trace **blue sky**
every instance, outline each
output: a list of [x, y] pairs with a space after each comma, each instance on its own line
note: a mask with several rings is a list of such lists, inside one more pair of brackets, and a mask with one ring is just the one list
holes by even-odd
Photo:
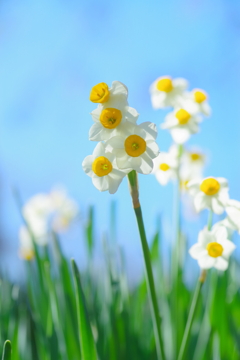
[[[3, 266], [14, 275], [16, 268], [22, 265], [17, 256], [18, 230], [21, 221], [14, 202], [11, 189], [15, 185], [21, 193], [24, 200], [38, 192], [48, 191], [56, 184], [62, 184], [79, 203], [84, 217], [87, 206], [91, 203], [96, 205], [98, 227], [96, 232], [99, 238], [108, 227], [110, 202], [113, 198], [118, 204], [118, 241], [125, 249], [127, 256], [137, 271], [141, 265], [141, 253], [135, 221], [129, 197], [126, 179], [114, 196], [96, 190], [82, 170], [81, 164], [84, 157], [92, 153], [95, 143], [88, 141], [88, 132], [92, 122], [90, 112], [96, 107], [88, 100], [91, 87], [102, 80], [110, 85], [113, 80], [120, 80], [129, 87], [129, 104], [140, 112], [139, 122], [150, 121], [160, 124], [164, 120], [165, 111], [154, 111], [151, 107], [148, 87], [158, 76], [167, 75], [189, 79], [190, 88], [199, 87], [205, 89], [209, 94], [213, 113], [211, 118], [204, 121], [200, 133], [191, 138], [189, 144], [200, 146], [210, 156], [205, 175], [222, 176], [229, 179], [231, 197], [240, 200], [240, 171], [238, 161], [240, 154], [240, 109], [239, 105], [240, 65], [240, 5], [238, 0], [209, 0], [127, 1], [115, 2], [111, 1], [39, 0], [8, 0], [0, 2], [0, 23], [0, 127], [1, 225], [5, 246], [2, 258]], [[140, 175], [140, 193], [148, 236], [153, 235], [157, 213], [162, 214], [167, 242], [171, 237], [172, 186], [160, 187], [153, 176]], [[76, 244], [82, 253], [81, 230], [73, 234], [74, 241], [68, 238], [64, 245], [69, 256], [73, 255]], [[163, 130], [159, 130], [158, 142], [161, 150], [166, 151], [171, 143], [170, 135]], [[184, 224], [186, 231], [196, 235], [204, 220]]]

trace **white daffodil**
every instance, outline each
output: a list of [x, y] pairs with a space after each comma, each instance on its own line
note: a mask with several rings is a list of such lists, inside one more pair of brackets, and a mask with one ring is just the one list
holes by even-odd
[[66, 191], [63, 189], [57, 188], [59, 189], [55, 189], [50, 192], [49, 196], [51, 200], [53, 208], [52, 223], [52, 228], [56, 231], [61, 231], [66, 229], [69, 225], [77, 216], [79, 212], [79, 209], [77, 203], [72, 199], [68, 197]]
[[188, 82], [185, 79], [181, 78], [172, 79], [171, 77], [167, 76], [163, 76], [155, 80], [150, 87], [151, 100], [153, 108], [156, 109], [168, 107], [174, 107], [178, 106], [183, 93], [188, 86]]
[[189, 252], [192, 257], [198, 261], [199, 266], [203, 269], [208, 269], [214, 267], [219, 270], [223, 271], [227, 269], [230, 256], [236, 247], [227, 237], [228, 236], [226, 228], [222, 227], [217, 228], [216, 230], [208, 231], [206, 227], [199, 233], [198, 242], [190, 248]]
[[124, 129], [121, 135], [115, 136], [110, 139], [106, 142], [106, 146], [107, 150], [113, 153], [116, 157], [116, 162], [119, 169], [126, 169], [135, 170], [140, 173], [145, 174], [150, 174], [153, 168], [153, 159], [158, 156], [159, 152], [159, 148], [155, 141], [157, 134], [156, 125], [150, 122], [146, 122], [139, 125], [133, 125], [129, 123], [124, 125]]
[[161, 128], [169, 130], [174, 141], [178, 144], [182, 144], [186, 142], [190, 137], [193, 134], [198, 132], [199, 130], [199, 125], [198, 125], [201, 121], [200, 117], [191, 113], [189, 109], [178, 108], [171, 112], [165, 117], [165, 121], [161, 126]]
[[197, 149], [193, 149], [191, 150], [184, 150], [184, 151], [181, 157], [181, 161], [180, 176], [182, 180], [187, 181], [197, 178], [197, 179], [202, 178], [203, 174], [203, 169], [205, 162], [205, 157], [203, 153]]
[[84, 170], [86, 174], [92, 178], [93, 185], [100, 191], [104, 191], [108, 190], [112, 194], [116, 192], [122, 180], [127, 172], [121, 171], [117, 168], [116, 161], [114, 154], [107, 151], [105, 145], [100, 142], [95, 148], [93, 154], [86, 157], [83, 161], [82, 165]]
[[91, 89], [90, 96], [90, 101], [94, 102], [95, 103], [99, 103], [104, 104], [108, 102], [111, 103], [112, 98], [116, 97], [121, 98], [125, 98], [123, 99], [127, 100], [128, 94], [128, 90], [126, 86], [122, 83], [118, 81], [114, 81], [112, 82], [112, 86], [110, 89], [107, 84], [103, 82], [96, 85]]
[[34, 258], [35, 254], [34, 253], [34, 249], [31, 236], [26, 226], [21, 226], [19, 232], [20, 246], [19, 251], [19, 255], [22, 259], [30, 261], [30, 260]]
[[223, 213], [224, 210], [229, 199], [228, 190], [229, 190], [228, 185], [227, 179], [221, 178], [208, 177], [202, 180], [197, 179], [189, 181], [187, 185], [189, 192], [194, 198], [194, 204], [197, 212], [198, 212], [206, 208], [211, 209], [214, 213], [219, 214]]
[[122, 131], [122, 127], [124, 123], [128, 121], [135, 124], [138, 118], [139, 114], [135, 109], [128, 106], [127, 98], [126, 94], [127, 88], [121, 83], [117, 81], [114, 81], [110, 90], [110, 94], [109, 98], [106, 102], [99, 104], [97, 108], [91, 113], [94, 124], [90, 129], [89, 134], [89, 139], [92, 141], [99, 141], [106, 140]]
[[181, 106], [189, 108], [190, 112], [194, 114], [202, 114], [206, 116], [210, 116], [211, 114], [211, 109], [208, 103], [208, 96], [206, 92], [204, 90], [200, 89], [194, 89], [190, 92], [185, 92], [182, 97], [180, 101]]
[[236, 200], [230, 199], [227, 203], [227, 204], [225, 209], [227, 214], [227, 218], [225, 219], [225, 223], [226, 221], [228, 227], [233, 230], [237, 230], [240, 234], [240, 202]]
[[173, 145], [169, 148], [169, 152], [162, 152], [153, 160], [154, 164], [153, 173], [154, 174], [161, 185], [165, 185], [171, 180], [175, 180], [177, 176], [178, 164], [178, 151], [177, 146]]

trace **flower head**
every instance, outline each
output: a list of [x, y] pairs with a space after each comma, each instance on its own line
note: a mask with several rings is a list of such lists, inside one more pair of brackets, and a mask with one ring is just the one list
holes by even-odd
[[211, 109], [208, 103], [208, 96], [206, 92], [204, 90], [200, 89], [194, 89], [190, 92], [185, 92], [182, 97], [180, 101], [181, 104], [184, 108], [184, 106], [188, 107], [193, 114], [202, 114], [206, 116], [210, 116], [211, 114]]
[[93, 119], [94, 123], [90, 129], [89, 134], [89, 139], [92, 141], [99, 141], [106, 140], [122, 131], [122, 127], [124, 123], [128, 121], [135, 124], [137, 120], [139, 115], [135, 109], [128, 106], [127, 97], [127, 88], [121, 83], [117, 81], [114, 81], [110, 90], [108, 100], [98, 105], [97, 109], [93, 110], [91, 114]]
[[135, 170], [140, 173], [144, 174], [148, 174], [152, 171], [153, 167], [153, 159], [159, 154], [159, 150], [158, 146], [155, 141], [157, 134], [156, 125], [150, 122], [146, 122], [139, 125], [134, 125], [129, 123], [125, 125], [122, 132], [118, 136], [114, 136], [106, 142], [106, 146], [107, 150], [113, 153], [116, 157], [116, 163], [119, 169], [128, 170]]
[[157, 109], [161, 108], [170, 107], [174, 107], [178, 106], [180, 100], [183, 93], [187, 87], [188, 83], [185, 79], [181, 78], [172, 79], [171, 77], [167, 76], [163, 76], [155, 80], [150, 87], [151, 100], [153, 108]]
[[154, 167], [153, 172], [161, 185], [165, 185], [171, 180], [172, 180], [176, 179], [177, 175], [178, 163], [178, 151], [176, 146], [172, 145], [168, 152], [162, 152], [153, 160], [154, 164]]
[[199, 130], [199, 125], [198, 125], [201, 120], [199, 116], [192, 114], [189, 109], [185, 108], [178, 108], [171, 112], [166, 116], [165, 121], [161, 126], [161, 128], [165, 129], [169, 129], [169, 130], [174, 141], [178, 144], [182, 144], [184, 143], [190, 138], [191, 134], [197, 133]]
[[185, 149], [181, 157], [181, 165], [180, 174], [181, 180], [188, 181], [189, 181], [196, 178], [202, 178], [203, 173], [203, 169], [205, 162], [205, 155], [198, 149], [193, 149], [189, 150]]
[[216, 269], [224, 271], [228, 268], [229, 257], [236, 247], [227, 237], [228, 236], [226, 228], [222, 227], [217, 228], [216, 230], [208, 231], [206, 227], [199, 233], [198, 242], [190, 248], [189, 252], [192, 257], [198, 261], [199, 266], [203, 269], [208, 269], [214, 266]]
[[214, 213], [219, 214], [223, 213], [229, 198], [228, 191], [229, 189], [227, 180], [224, 178], [219, 178], [209, 177], [202, 180], [197, 179], [195, 180], [191, 180], [187, 185], [188, 190], [189, 188], [189, 192], [194, 198], [194, 204], [197, 211], [198, 212], [206, 208], [211, 209]]
[[126, 171], [120, 171], [116, 165], [115, 157], [111, 152], [106, 151], [106, 147], [103, 143], [99, 142], [95, 148], [93, 154], [86, 157], [83, 161], [82, 165], [84, 170], [86, 174], [92, 178], [93, 185], [100, 191], [104, 191], [108, 190], [112, 194], [116, 192], [122, 180], [126, 174]]
[[19, 252], [19, 256], [23, 259], [29, 261], [33, 259], [35, 255], [31, 236], [26, 226], [21, 226], [19, 232], [20, 245]]

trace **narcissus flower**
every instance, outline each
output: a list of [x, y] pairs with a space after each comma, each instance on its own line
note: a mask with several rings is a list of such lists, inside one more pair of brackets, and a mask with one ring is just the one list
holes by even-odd
[[193, 134], [198, 132], [199, 130], [199, 125], [198, 125], [201, 121], [200, 117], [191, 113], [189, 109], [177, 108], [177, 109], [170, 113], [165, 117], [165, 121], [161, 126], [161, 128], [169, 130], [174, 141], [178, 144], [182, 144], [186, 142], [190, 137]]
[[91, 89], [90, 96], [90, 101], [94, 102], [95, 103], [99, 103], [103, 104], [109, 102], [113, 101], [112, 100], [115, 96], [120, 97], [127, 99], [128, 94], [128, 90], [126, 86], [122, 83], [118, 81], [114, 81], [112, 82], [112, 86], [110, 89], [107, 84], [103, 82], [96, 85]]
[[169, 150], [169, 152], [162, 152], [153, 160], [154, 164], [154, 167], [153, 172], [161, 185], [165, 185], [171, 180], [172, 180], [176, 179], [177, 175], [178, 165], [178, 150], [177, 148], [174, 144]]
[[237, 230], [240, 234], [240, 202], [236, 200], [230, 199], [227, 203], [226, 207], [225, 209], [227, 214], [227, 218], [225, 219], [227, 222], [227, 226], [233, 230]]
[[188, 190], [189, 188], [189, 192], [194, 198], [194, 204], [197, 211], [198, 212], [206, 208], [211, 209], [214, 213], [219, 214], [223, 213], [224, 210], [229, 199], [228, 191], [229, 191], [227, 179], [221, 178], [208, 177], [202, 180], [197, 179], [195, 180], [191, 180], [187, 185]]
[[145, 174], [150, 174], [153, 168], [153, 159], [158, 156], [159, 152], [159, 148], [155, 141], [157, 134], [156, 125], [150, 122], [146, 122], [139, 125], [133, 125], [129, 123], [124, 125], [124, 128], [121, 134], [113, 137], [106, 142], [106, 146], [107, 150], [113, 153], [116, 157], [116, 162], [119, 169], [126, 169], [135, 170], [140, 173]]
[[180, 102], [184, 108], [184, 106], [188, 107], [193, 114], [202, 114], [206, 116], [210, 116], [211, 114], [211, 109], [208, 103], [208, 96], [206, 92], [204, 90], [200, 89], [194, 89], [190, 92], [185, 92], [182, 97]]
[[19, 254], [20, 258], [29, 261], [33, 259], [35, 255], [32, 241], [31, 236], [26, 226], [21, 226], [19, 232], [20, 246], [19, 250]]
[[92, 178], [93, 185], [100, 191], [104, 191], [108, 190], [112, 194], [116, 192], [123, 178], [127, 172], [120, 171], [117, 167], [115, 157], [112, 153], [106, 151], [106, 148], [104, 144], [100, 142], [95, 148], [93, 154], [86, 157], [83, 161], [82, 165], [84, 170], [86, 174]]
[[188, 86], [188, 82], [185, 79], [181, 78], [172, 79], [171, 77], [167, 76], [163, 76], [155, 80], [150, 87], [151, 100], [153, 108], [157, 109], [167, 107], [175, 107], [179, 105], [179, 101], [181, 98], [183, 93]]
[[186, 181], [197, 178], [197, 179], [202, 178], [203, 173], [203, 169], [205, 162], [205, 155], [198, 149], [193, 149], [189, 150], [185, 149], [181, 157], [181, 162], [180, 177]]
[[198, 242], [189, 249], [189, 252], [192, 257], [198, 261], [199, 266], [203, 269], [208, 269], [214, 267], [219, 270], [223, 271], [227, 269], [230, 256], [236, 247], [227, 237], [228, 235], [226, 228], [222, 227], [216, 228], [216, 230], [208, 231], [206, 227], [199, 233]]

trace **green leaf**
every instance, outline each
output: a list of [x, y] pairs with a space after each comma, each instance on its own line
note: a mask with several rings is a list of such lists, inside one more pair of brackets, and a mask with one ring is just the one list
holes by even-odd
[[11, 347], [11, 343], [8, 339], [6, 342], [5, 340], [4, 346], [2, 360], [11, 360], [11, 355], [12, 351]]
[[90, 323], [89, 318], [87, 312], [84, 294], [82, 288], [80, 279], [80, 275], [76, 264], [74, 260], [71, 260], [74, 279], [75, 290], [77, 310], [78, 327], [81, 349], [82, 360], [97, 360], [97, 353], [92, 332]]
[[88, 250], [89, 257], [93, 256], [92, 255], [94, 244], [93, 226], [94, 222], [94, 207], [92, 206], [89, 207], [88, 218], [85, 230], [86, 238], [87, 242]]

